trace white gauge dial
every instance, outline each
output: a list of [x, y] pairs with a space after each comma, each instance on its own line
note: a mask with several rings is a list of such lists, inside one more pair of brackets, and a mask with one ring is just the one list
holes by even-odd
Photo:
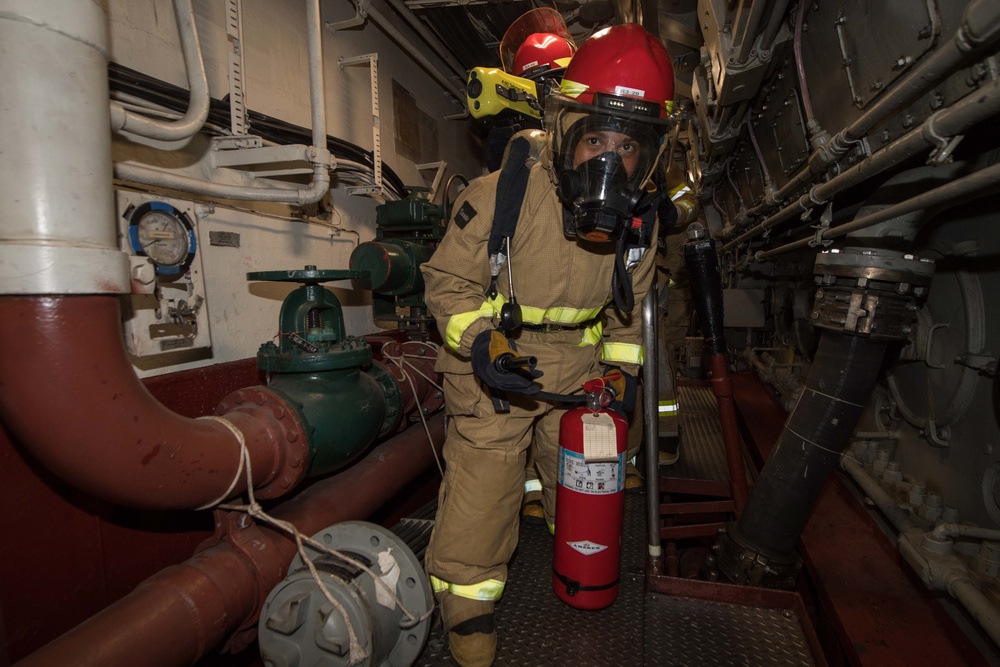
[[170, 267], [179, 265], [187, 258], [190, 248], [188, 231], [184, 224], [176, 217], [166, 212], [157, 210], [152, 210], [143, 215], [136, 224], [138, 242], [141, 249], [152, 261], [161, 266]]

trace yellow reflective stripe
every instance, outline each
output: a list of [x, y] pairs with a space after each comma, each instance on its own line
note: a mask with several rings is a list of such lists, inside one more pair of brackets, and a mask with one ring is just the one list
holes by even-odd
[[675, 203], [676, 207], [684, 209], [686, 213], [690, 214], [695, 208], [694, 203], [687, 200], [681, 200], [676, 202]]
[[555, 532], [555, 526], [554, 522], [550, 522], [546, 519], [546, 524], [549, 532], [551, 533], [549, 534], [554, 536]]
[[675, 200], [684, 194], [685, 194], [691, 190], [686, 182], [682, 182], [673, 188], [669, 191], [669, 195], [671, 200]]
[[494, 314], [494, 310], [487, 301], [477, 311], [469, 311], [452, 315], [449, 320], [446, 329], [446, 342], [454, 350], [459, 350], [461, 339], [465, 331], [472, 323], [481, 318], [492, 318]]
[[539, 479], [526, 479], [524, 486], [525, 492], [542, 491], [542, 484]]
[[594, 319], [603, 310], [604, 306], [590, 309], [579, 309], [567, 307], [551, 307], [545, 309], [521, 305], [523, 321], [532, 324], [543, 324], [546, 320], [552, 323], [561, 324], [579, 324]]
[[642, 345], [634, 344], [609, 342], [602, 345], [602, 360], [607, 361], [642, 365], [644, 358]]
[[[543, 324], [547, 322], [557, 324], [567, 324], [572, 325], [584, 323], [597, 317], [603, 309], [603, 305], [597, 308], [585, 309], [566, 307], [558, 307], [540, 308], [521, 304], [522, 321], [529, 324]], [[493, 307], [495, 313], [499, 314], [501, 309], [507, 302], [505, 298], [499, 294], [486, 302]]]
[[600, 342], [603, 336], [603, 322], [599, 320], [592, 325], [584, 330], [584, 333], [581, 342], [577, 345], [583, 347], [595, 345]]
[[447, 582], [434, 576], [429, 576], [433, 592], [437, 593], [447, 591], [455, 595], [469, 599], [488, 601], [496, 601], [501, 597], [505, 583], [498, 580], [488, 580], [476, 584], [466, 585], [461, 585]]
[[669, 413], [676, 412], [680, 409], [676, 400], [666, 400], [658, 402], [658, 413]]

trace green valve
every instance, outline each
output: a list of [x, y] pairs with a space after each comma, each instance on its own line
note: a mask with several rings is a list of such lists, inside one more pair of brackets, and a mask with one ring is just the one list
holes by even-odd
[[270, 341], [260, 345], [257, 357], [258, 368], [267, 374], [269, 388], [280, 394], [295, 406], [304, 421], [309, 440], [310, 460], [309, 475], [319, 475], [330, 472], [349, 462], [377, 438], [395, 429], [401, 417], [402, 403], [398, 386], [391, 374], [373, 359], [370, 346], [363, 340], [346, 336], [341, 304], [333, 292], [320, 285], [325, 282], [350, 279], [369, 280], [369, 272], [356, 270], [317, 270], [315, 266], [306, 266], [304, 270], [252, 272], [247, 274], [248, 280], [258, 280], [303, 283], [285, 298], [279, 315], [280, 329], [277, 343]]

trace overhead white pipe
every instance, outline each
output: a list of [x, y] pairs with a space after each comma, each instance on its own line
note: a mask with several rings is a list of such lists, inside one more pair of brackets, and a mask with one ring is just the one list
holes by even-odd
[[313, 146], [306, 152], [313, 164], [313, 181], [300, 189], [289, 185], [265, 187], [224, 184], [181, 175], [131, 163], [114, 163], [114, 176], [119, 179], [149, 186], [165, 188], [191, 194], [237, 200], [288, 203], [300, 206], [318, 202], [329, 190], [332, 159], [327, 148], [326, 117], [322, 39], [322, 26], [319, 0], [306, 0], [306, 12]]
[[320, 200], [328, 192], [330, 181], [329, 167], [325, 164], [313, 164], [313, 180], [308, 186], [298, 189], [292, 189], [285, 187], [274, 187], [266, 188], [225, 184], [208, 181], [128, 163], [115, 163], [114, 168], [115, 177], [130, 182], [169, 189], [191, 194], [237, 200], [288, 203], [299, 205], [306, 205]]
[[118, 248], [113, 197], [105, 15], [98, 0], [0, 0], [0, 90], [4, 100], [0, 108], [0, 202], [0, 294], [100, 294], [129, 292], [129, 260]]
[[175, 0], [173, 2], [188, 79], [190, 93], [189, 106], [185, 114], [177, 121], [165, 121], [147, 117], [128, 109], [117, 101], [110, 102], [111, 122], [112, 130], [116, 132], [126, 131], [141, 136], [166, 141], [187, 139], [200, 131], [208, 117], [210, 105], [210, 94], [195, 21], [191, 0]]
[[322, 26], [319, 0], [307, 0], [306, 13], [307, 30], [312, 121], [312, 145], [316, 147], [327, 148], [326, 117], [322, 34]]

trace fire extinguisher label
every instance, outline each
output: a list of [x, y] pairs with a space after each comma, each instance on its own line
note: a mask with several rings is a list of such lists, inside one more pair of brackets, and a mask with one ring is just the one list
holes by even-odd
[[559, 483], [571, 490], [590, 495], [604, 495], [617, 493], [623, 490], [623, 474], [625, 459], [624, 453], [618, 455], [617, 460], [613, 462], [596, 462], [587, 463], [583, 455], [560, 447]]
[[595, 543], [588, 540], [583, 541], [567, 542], [566, 544], [583, 555], [590, 555], [598, 553], [608, 548], [607, 546]]

